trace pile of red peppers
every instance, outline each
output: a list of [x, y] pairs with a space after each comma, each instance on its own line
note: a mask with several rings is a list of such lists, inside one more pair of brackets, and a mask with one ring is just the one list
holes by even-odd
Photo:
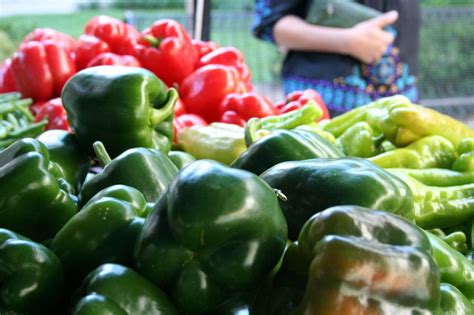
[[267, 98], [254, 91], [251, 81], [251, 70], [245, 62], [242, 52], [235, 47], [221, 47], [216, 42], [192, 39], [181, 24], [171, 19], [160, 19], [141, 32], [120, 20], [106, 16], [96, 16], [85, 25], [84, 34], [77, 39], [49, 28], [38, 28], [27, 35], [15, 54], [0, 66], [0, 93], [18, 91], [25, 97], [32, 98], [35, 102], [30, 109], [38, 121], [47, 117], [49, 121], [45, 129], [62, 129], [69, 130], [66, 114], [59, 98], [63, 87], [67, 80], [78, 71], [85, 68], [103, 65], [117, 65], [146, 68], [155, 74], [168, 86], [178, 88], [180, 99], [175, 110], [174, 129], [176, 134], [188, 127], [195, 125], [205, 125], [212, 122], [222, 122], [244, 126], [251, 117], [263, 117], [288, 112], [301, 107], [310, 100], [314, 100], [324, 111], [323, 119], [328, 119], [329, 115], [323, 101], [316, 91], [308, 90], [290, 94], [281, 102], [274, 104]]

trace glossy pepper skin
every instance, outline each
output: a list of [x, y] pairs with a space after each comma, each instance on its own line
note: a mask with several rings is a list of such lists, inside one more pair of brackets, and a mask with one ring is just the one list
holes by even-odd
[[82, 185], [85, 179], [90, 166], [90, 161], [88, 156], [80, 147], [77, 137], [73, 134], [64, 130], [50, 130], [43, 133], [37, 137], [37, 140], [43, 143], [48, 150], [51, 161], [55, 163], [60, 169], [66, 181], [74, 188], [75, 192], [79, 192]]
[[79, 70], [86, 68], [90, 61], [100, 54], [111, 51], [109, 45], [104, 41], [94, 36], [88, 35], [81, 35], [77, 42], [77, 46], [75, 50], [75, 56], [74, 60], [77, 68]]
[[462, 223], [471, 218], [474, 213], [473, 199], [474, 193], [474, 183], [456, 186], [442, 187], [429, 186], [424, 184], [412, 177], [404, 173], [387, 169], [394, 175], [404, 181], [411, 191], [413, 197], [414, 217], [416, 224], [427, 229], [452, 227]]
[[173, 163], [179, 170], [197, 160], [190, 154], [182, 151], [169, 151], [168, 156]]
[[206, 121], [201, 117], [195, 114], [188, 114], [184, 113], [179, 116], [175, 116], [173, 120], [174, 136], [174, 143], [178, 143], [178, 138], [180, 133], [184, 131], [187, 128], [194, 126], [206, 126], [208, 125]]
[[74, 52], [77, 43], [75, 39], [68, 35], [57, 31], [51, 28], [36, 28], [31, 32], [24, 37], [22, 45], [25, 43], [32, 41], [44, 42], [48, 41], [52, 41], [58, 44], [63, 48], [69, 53]]
[[227, 95], [238, 91], [239, 87], [239, 79], [237, 71], [231, 67], [215, 64], [211, 64], [202, 67], [193, 72], [183, 80], [179, 90], [180, 95], [187, 112], [199, 115], [205, 119], [208, 123], [219, 121], [220, 117], [219, 108], [221, 103]]
[[11, 59], [7, 58], [0, 67], [0, 93], [4, 93], [13, 92], [17, 91], [17, 88], [15, 80], [12, 73], [11, 64]]
[[42, 104], [35, 116], [34, 122], [39, 122], [43, 120], [47, 119], [47, 123], [44, 130], [49, 130], [58, 129], [67, 131], [71, 131], [67, 118], [67, 114], [62, 104], [60, 97], [49, 100]]
[[469, 315], [474, 313], [474, 307], [472, 303], [455, 287], [447, 283], [441, 283], [440, 287], [441, 293], [441, 301], [440, 308], [443, 315]]
[[233, 93], [226, 96], [220, 105], [219, 111], [222, 113], [220, 121], [229, 123], [229, 121], [224, 121], [223, 119], [228, 112], [234, 112], [243, 124], [238, 124], [244, 127], [245, 126], [245, 122], [254, 117], [261, 118], [268, 116], [279, 114], [278, 110], [274, 108], [271, 102], [265, 97], [254, 92], [250, 92], [242, 94]]
[[457, 152], [459, 156], [453, 164], [452, 169], [456, 171], [463, 172], [474, 171], [474, 138], [463, 138], [459, 143], [457, 147]]
[[34, 242], [9, 230], [4, 229], [0, 229], [0, 283], [2, 287], [0, 302], [0, 312], [3, 314], [43, 314], [61, 309], [62, 298], [64, 283], [64, 273], [62, 263], [49, 249], [42, 245]]
[[279, 202], [288, 223], [290, 240], [296, 240], [301, 229], [307, 220], [316, 213], [333, 206], [348, 204], [378, 209], [397, 214], [412, 220], [414, 219], [413, 201], [411, 191], [403, 181], [370, 162], [361, 158], [346, 157], [348, 158], [326, 159], [321, 158], [308, 160], [280, 163], [264, 172], [261, 176], [272, 188], [280, 190], [284, 197]]
[[0, 152], [0, 188], [2, 192], [0, 199], [0, 227], [12, 230], [36, 241], [43, 241], [53, 236], [77, 211], [76, 201], [64, 190], [56, 176], [63, 175], [54, 171], [47, 148], [40, 142], [34, 139], [26, 138], [15, 142], [7, 148]]
[[435, 135], [422, 138], [412, 143], [404, 148], [400, 148], [389, 151], [370, 158], [368, 159], [372, 162], [384, 168], [412, 168], [416, 169], [427, 168], [450, 168], [454, 161], [456, 160], [457, 154], [451, 142], [440, 136]]
[[[190, 164], [180, 172], [160, 198], [153, 211], [147, 218], [135, 250], [135, 263], [138, 271], [170, 294], [176, 306], [183, 314], [204, 314], [211, 311], [229, 298], [243, 292], [248, 293], [259, 285], [277, 264], [285, 247], [287, 238], [287, 227], [273, 190], [257, 176], [246, 171], [231, 169], [215, 161], [201, 160]], [[213, 201], [213, 205], [209, 206], [210, 197]]]
[[392, 169], [387, 169], [392, 172], [405, 174], [428, 186], [445, 187], [462, 185], [469, 184], [474, 182], [474, 172], [459, 172], [447, 169], [405, 169], [396, 168]]
[[141, 67], [141, 64], [139, 60], [133, 56], [129, 55], [120, 55], [109, 52], [105, 52], [98, 55], [91, 60], [87, 65], [87, 67], [94, 67], [104, 65], [114, 65], [134, 67]]
[[312, 89], [308, 89], [301, 91], [295, 91], [288, 94], [283, 101], [279, 102], [274, 105], [277, 110], [282, 114], [295, 110], [302, 107], [310, 101], [316, 102], [317, 106], [320, 107], [323, 113], [321, 117], [317, 120], [319, 121], [323, 120], [330, 119], [330, 115], [324, 102], [318, 92]]
[[277, 130], [251, 144], [231, 165], [232, 167], [249, 171], [255, 174], [259, 175], [268, 169], [282, 162], [303, 160], [315, 158], [337, 158], [345, 156], [336, 146], [317, 134], [304, 130], [295, 130]]
[[173, 117], [173, 108], [177, 98], [177, 92], [173, 89], [166, 90], [165, 84], [149, 71], [140, 68], [117, 66], [101, 66], [85, 69], [76, 74], [65, 86], [62, 95], [62, 100], [67, 113], [71, 128], [77, 136], [84, 149], [92, 153], [92, 144], [96, 141], [103, 141], [113, 158], [128, 149], [136, 147], [157, 148], [166, 152], [170, 149], [173, 139], [172, 121]]
[[432, 250], [432, 255], [440, 271], [441, 282], [449, 283], [459, 289], [466, 298], [472, 303], [474, 302], [474, 265], [462, 254], [448, 245], [448, 244], [438, 237], [429, 232], [425, 232], [431, 244]]
[[66, 50], [57, 43], [50, 40], [45, 42], [31, 41], [24, 43], [14, 55], [12, 60], [11, 69], [19, 92], [25, 97], [30, 97], [36, 101], [45, 101], [55, 97], [60, 96], [62, 89], [67, 80], [77, 71], [74, 62]]
[[149, 281], [131, 269], [117, 264], [104, 264], [90, 273], [86, 278], [76, 294], [80, 298], [72, 311], [72, 315], [133, 315], [137, 314], [158, 315], [178, 315], [177, 311], [163, 292]]
[[172, 86], [176, 84], [180, 85], [184, 79], [190, 75], [195, 69], [197, 61], [197, 52], [195, 51], [190, 38], [183, 26], [176, 21], [169, 19], [162, 19], [155, 22], [148, 28], [143, 31], [144, 38], [149, 42], [150, 46], [144, 50], [141, 61], [144, 67], [150, 70], [169, 86]]
[[398, 216], [384, 212], [355, 206], [340, 206], [328, 209], [313, 216], [304, 226], [292, 250], [286, 252], [283, 262], [283, 271], [291, 274], [302, 275], [304, 294], [298, 306], [296, 314], [433, 314], [438, 311], [440, 302], [439, 273], [430, 252], [430, 243], [422, 231], [414, 225]]
[[116, 263], [132, 267], [132, 261], [134, 245], [143, 225], [144, 218], [148, 213], [147, 202], [141, 193], [134, 188], [122, 185], [113, 185], [100, 191], [74, 216], [65, 224], [52, 240], [50, 248], [63, 262], [69, 277], [75, 279], [81, 279], [94, 269], [105, 263]]
[[135, 148], [127, 150], [111, 161], [104, 147], [101, 143], [97, 143], [93, 145], [96, 151], [96, 155], [103, 166], [103, 171], [93, 177], [84, 184], [79, 195], [80, 203], [83, 205], [97, 193], [101, 190], [110, 186], [118, 184], [126, 185], [138, 189], [144, 196], [148, 202], [155, 202], [167, 186], [178, 172], [178, 170], [171, 160], [162, 151], [143, 148]]
[[375, 156], [382, 153], [383, 151], [381, 144], [384, 140], [384, 136], [380, 134], [377, 134], [369, 124], [365, 122], [358, 122], [349, 128], [336, 140], [337, 145], [342, 148], [344, 153], [348, 156], [367, 158]]

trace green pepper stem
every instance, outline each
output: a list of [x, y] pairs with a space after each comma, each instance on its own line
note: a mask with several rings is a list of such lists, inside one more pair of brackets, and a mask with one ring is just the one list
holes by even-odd
[[151, 46], [156, 48], [157, 47], [159, 46], [162, 40], [151, 35], [145, 35], [144, 38], [144, 40], [148, 42]]
[[163, 121], [167, 118], [173, 113], [176, 102], [178, 98], [178, 93], [176, 89], [174, 88], [170, 88], [167, 93], [167, 98], [166, 102], [163, 107], [162, 107], [158, 109], [153, 109], [151, 114], [150, 121], [152, 127], [156, 127], [159, 123]]
[[101, 141], [97, 141], [93, 143], [93, 148], [96, 156], [101, 166], [104, 167], [109, 164], [112, 160], [109, 155], [104, 145]]
[[262, 127], [261, 120], [257, 118], [251, 118], [247, 123], [245, 127], [244, 134], [245, 142], [247, 147], [248, 147], [257, 140], [257, 131]]

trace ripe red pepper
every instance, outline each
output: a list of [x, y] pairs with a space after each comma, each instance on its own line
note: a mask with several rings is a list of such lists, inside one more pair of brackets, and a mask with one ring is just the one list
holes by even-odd
[[4, 93], [17, 91], [17, 87], [12, 73], [11, 66], [11, 59], [6, 59], [2, 65], [0, 67], [0, 93]]
[[237, 48], [231, 47], [222, 47], [217, 49], [216, 49], [201, 57], [199, 61], [199, 67], [211, 64], [219, 64], [234, 67], [238, 71], [241, 81], [246, 82], [250, 82], [251, 76], [251, 72], [249, 68], [245, 63], [243, 54]]
[[74, 52], [76, 45], [75, 39], [68, 35], [57, 31], [53, 29], [49, 28], [37, 28], [25, 36], [23, 43], [31, 41], [35, 41], [42, 42], [50, 40], [56, 43], [65, 49], [69, 53]]
[[195, 126], [206, 126], [208, 125], [206, 121], [201, 117], [199, 115], [193, 114], [183, 114], [181, 115], [176, 117], [176, 115], [173, 120], [174, 136], [174, 143], [177, 143], [178, 135], [181, 132], [185, 129], [189, 127]]
[[87, 67], [92, 67], [104, 65], [116, 65], [136, 67], [141, 67], [141, 63], [134, 56], [128, 55], [123, 55], [123, 56], [108, 52], [106, 52], [97, 56], [88, 63]]
[[208, 123], [217, 121], [221, 118], [219, 110], [221, 102], [228, 94], [235, 93], [239, 87], [239, 77], [237, 71], [232, 67], [220, 65], [207, 65], [198, 69], [187, 77], [183, 82], [180, 88], [180, 95], [187, 112], [197, 114], [204, 118]]
[[175, 112], [174, 116], [177, 117], [186, 113], [186, 110], [183, 103], [180, 98], [178, 98], [175, 104], [174, 111]]
[[90, 35], [94, 36], [106, 42], [114, 53], [121, 54], [125, 53], [129, 54], [132, 46], [140, 40], [141, 34], [133, 27], [117, 19], [107, 16], [97, 16], [88, 21], [85, 27], [84, 33]]
[[242, 94], [233, 93], [226, 96], [220, 105], [221, 121], [222, 122], [232, 123], [232, 121], [241, 126], [252, 117], [256, 117], [260, 118], [272, 115], [276, 115], [280, 113], [267, 98], [254, 92], [250, 92]]
[[178, 22], [168, 19], [163, 19], [154, 22], [150, 28], [146, 29], [143, 33], [145, 38], [148, 42], [148, 46], [141, 55], [141, 60], [144, 67], [154, 73], [169, 86], [179, 84], [194, 71], [197, 60], [197, 53], [192, 45], [190, 37], [183, 27]]
[[12, 73], [19, 91], [23, 97], [30, 97], [35, 101], [44, 101], [60, 95], [63, 86], [66, 82], [76, 71], [75, 63], [65, 49], [58, 44], [50, 40], [42, 42], [32, 41], [24, 43], [14, 55], [11, 64]]
[[307, 89], [302, 91], [295, 91], [288, 94], [285, 98], [285, 100], [275, 104], [274, 107], [278, 109], [281, 114], [289, 112], [302, 107], [310, 100], [314, 100], [317, 104], [322, 110], [323, 114], [318, 121], [326, 119], [330, 119], [330, 115], [324, 102], [318, 92], [312, 89]]
[[77, 45], [75, 52], [75, 62], [78, 70], [86, 68], [89, 62], [97, 56], [101, 54], [106, 52], [110, 52], [111, 50], [108, 44], [104, 41], [94, 36], [88, 35], [81, 35], [78, 40]]
[[197, 52], [198, 59], [200, 59], [205, 55], [215, 50], [220, 47], [219, 44], [211, 41], [204, 41], [196, 39], [192, 39], [192, 44], [195, 49]]
[[48, 120], [47, 126], [46, 124], [45, 130], [58, 129], [64, 130], [71, 131], [67, 118], [67, 114], [62, 104], [61, 98], [59, 97], [50, 100], [46, 102], [40, 107], [39, 111], [36, 115], [34, 121], [37, 122], [42, 121], [46, 116]]

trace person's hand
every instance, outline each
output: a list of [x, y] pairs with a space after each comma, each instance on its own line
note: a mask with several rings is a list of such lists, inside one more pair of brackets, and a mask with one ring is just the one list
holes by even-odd
[[389, 45], [394, 41], [394, 36], [389, 32], [383, 30], [384, 27], [393, 24], [398, 18], [398, 12], [394, 11], [390, 11], [375, 18], [362, 22], [347, 30], [346, 37], [346, 52], [355, 58], [367, 64], [368, 64], [378, 61], [386, 50]]

